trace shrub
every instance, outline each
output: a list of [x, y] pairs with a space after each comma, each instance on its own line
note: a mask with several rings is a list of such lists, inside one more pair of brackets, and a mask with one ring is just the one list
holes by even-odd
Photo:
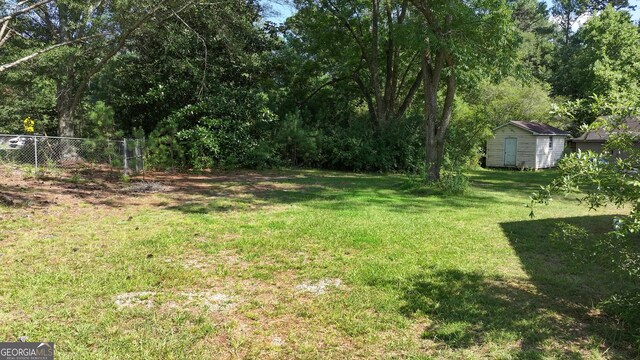
[[469, 181], [467, 176], [463, 174], [462, 170], [444, 170], [441, 176], [440, 181], [436, 184], [437, 188], [446, 194], [453, 195], [463, 195], [469, 192]]
[[222, 99], [215, 97], [208, 98], [195, 104], [184, 107], [162, 121], [159, 126], [151, 135], [148, 142], [148, 164], [155, 167], [190, 168], [202, 169], [216, 167], [246, 167], [255, 168], [272, 166], [278, 162], [270, 124], [278, 118], [264, 106], [265, 98], [260, 94], [235, 92], [229, 97]]

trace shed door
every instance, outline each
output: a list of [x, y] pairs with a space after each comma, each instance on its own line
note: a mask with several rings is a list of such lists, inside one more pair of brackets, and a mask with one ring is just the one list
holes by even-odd
[[504, 165], [507, 166], [516, 166], [517, 143], [517, 138], [506, 138], [505, 140], [504, 153]]

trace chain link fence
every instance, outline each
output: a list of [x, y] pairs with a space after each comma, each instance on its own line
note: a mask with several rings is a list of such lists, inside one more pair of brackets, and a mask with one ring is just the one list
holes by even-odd
[[8, 164], [31, 165], [35, 167], [36, 171], [40, 168], [75, 168], [81, 166], [92, 166], [99, 165], [108, 166], [111, 170], [121, 171], [126, 174], [135, 174], [144, 171], [144, 139], [136, 139], [113, 140], [24, 135], [10, 135], [0, 134], [0, 164]]

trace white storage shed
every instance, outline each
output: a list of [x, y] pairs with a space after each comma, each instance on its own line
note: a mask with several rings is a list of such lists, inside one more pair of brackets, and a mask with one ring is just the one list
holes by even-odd
[[516, 121], [511, 121], [494, 129], [494, 136], [487, 141], [486, 162], [487, 167], [504, 167], [538, 169], [555, 167], [564, 153], [567, 140], [571, 135], [567, 132], [549, 125], [534, 122]]

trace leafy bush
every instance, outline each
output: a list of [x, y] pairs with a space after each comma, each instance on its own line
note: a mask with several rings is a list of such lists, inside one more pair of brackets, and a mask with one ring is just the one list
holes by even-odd
[[444, 170], [441, 176], [440, 181], [436, 184], [437, 188], [446, 194], [453, 195], [462, 195], [466, 194], [470, 190], [469, 181], [468, 177], [463, 174], [461, 170]]
[[303, 165], [312, 165], [318, 161], [318, 147], [317, 142], [318, 134], [317, 130], [310, 130], [304, 126], [300, 112], [288, 113], [281, 122], [276, 134], [276, 141], [280, 155], [285, 162], [294, 166]]
[[322, 167], [343, 170], [390, 172], [410, 172], [414, 173], [424, 166], [423, 138], [421, 128], [421, 121], [419, 117], [409, 117], [401, 119], [384, 129], [373, 127], [370, 118], [363, 116], [352, 118], [342, 125], [322, 129], [318, 142], [320, 161], [318, 165]]
[[246, 167], [255, 168], [271, 166], [278, 162], [274, 144], [272, 143], [273, 133], [271, 125], [278, 118], [264, 106], [265, 100], [263, 94], [232, 92], [226, 97], [210, 97], [193, 105], [189, 105], [175, 112], [161, 122], [159, 127], [152, 133], [148, 142], [148, 164], [155, 167], [190, 168], [202, 169], [216, 167]]

